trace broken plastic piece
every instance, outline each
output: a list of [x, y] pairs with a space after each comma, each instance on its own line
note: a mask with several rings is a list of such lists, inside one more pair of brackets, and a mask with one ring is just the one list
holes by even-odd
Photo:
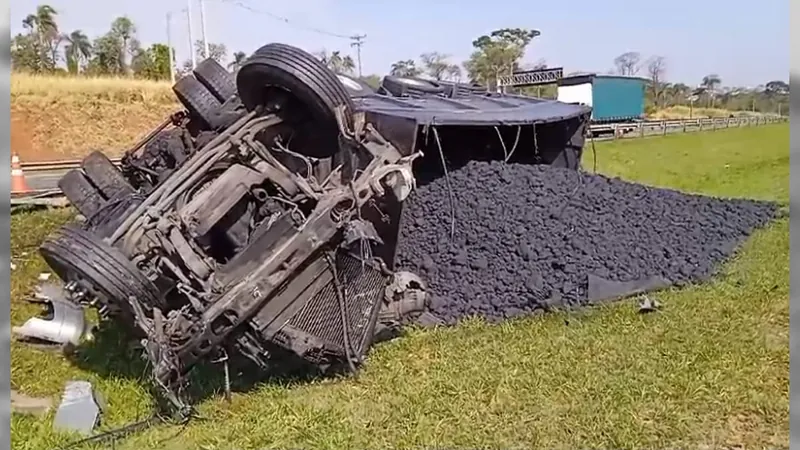
[[94, 390], [90, 382], [78, 380], [74, 380], [66, 384], [62, 400], [56, 412], [53, 424], [54, 428], [62, 430], [78, 432], [88, 436], [99, 423], [104, 405], [102, 399]]
[[393, 281], [385, 288], [385, 305], [381, 314], [381, 318], [385, 320], [395, 320], [399, 321], [412, 314], [418, 313], [422, 313], [426, 307], [428, 298], [424, 281], [417, 275], [409, 272], [401, 271], [393, 274]]
[[639, 313], [647, 313], [654, 312], [661, 308], [661, 305], [659, 301], [655, 299], [651, 299], [651, 298], [645, 295], [640, 299], [639, 304]]
[[55, 287], [43, 286], [36, 295], [37, 301], [47, 306], [46, 314], [28, 319], [22, 326], [12, 328], [12, 332], [26, 338], [31, 338], [64, 345], [66, 344], [79, 345], [81, 341], [87, 334], [86, 322], [83, 308], [56, 296], [50, 297], [54, 291]]

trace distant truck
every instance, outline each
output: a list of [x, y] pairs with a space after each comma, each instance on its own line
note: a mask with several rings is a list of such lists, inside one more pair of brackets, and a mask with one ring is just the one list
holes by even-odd
[[[558, 81], [557, 92], [557, 101], [587, 105], [593, 108], [591, 124], [632, 124], [644, 119], [645, 91], [646, 79], [637, 77], [609, 75], [585, 74], [563, 77]], [[630, 131], [623, 126], [619, 130], [623, 132]], [[613, 132], [611, 128], [607, 132]]]

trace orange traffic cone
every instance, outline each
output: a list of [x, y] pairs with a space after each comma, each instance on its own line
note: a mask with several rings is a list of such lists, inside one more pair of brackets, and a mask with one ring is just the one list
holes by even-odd
[[14, 154], [11, 161], [11, 194], [17, 194], [26, 193], [31, 191], [26, 182], [20, 161], [18, 156]]

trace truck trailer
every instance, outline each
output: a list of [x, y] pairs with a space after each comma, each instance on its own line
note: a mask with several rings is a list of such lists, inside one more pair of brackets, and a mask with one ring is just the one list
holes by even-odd
[[592, 107], [591, 124], [616, 124], [633, 123], [644, 119], [645, 91], [646, 79], [637, 77], [612, 75], [582, 74], [562, 78], [558, 81], [557, 94], [558, 101], [566, 103], [580, 104]]

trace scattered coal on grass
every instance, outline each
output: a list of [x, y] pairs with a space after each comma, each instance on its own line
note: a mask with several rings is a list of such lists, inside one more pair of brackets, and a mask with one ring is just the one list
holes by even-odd
[[[575, 307], [670, 285], [707, 280], [727, 257], [755, 230], [778, 216], [778, 204], [744, 199], [721, 199], [646, 186], [608, 177], [546, 166], [474, 161], [418, 188], [405, 203], [396, 260], [398, 267], [418, 273], [427, 282], [432, 295], [431, 312], [450, 324], [466, 316], [481, 316], [495, 321], [560, 307]], [[452, 216], [455, 220], [455, 234], [450, 237]], [[456, 208], [450, 207], [450, 191]]]

